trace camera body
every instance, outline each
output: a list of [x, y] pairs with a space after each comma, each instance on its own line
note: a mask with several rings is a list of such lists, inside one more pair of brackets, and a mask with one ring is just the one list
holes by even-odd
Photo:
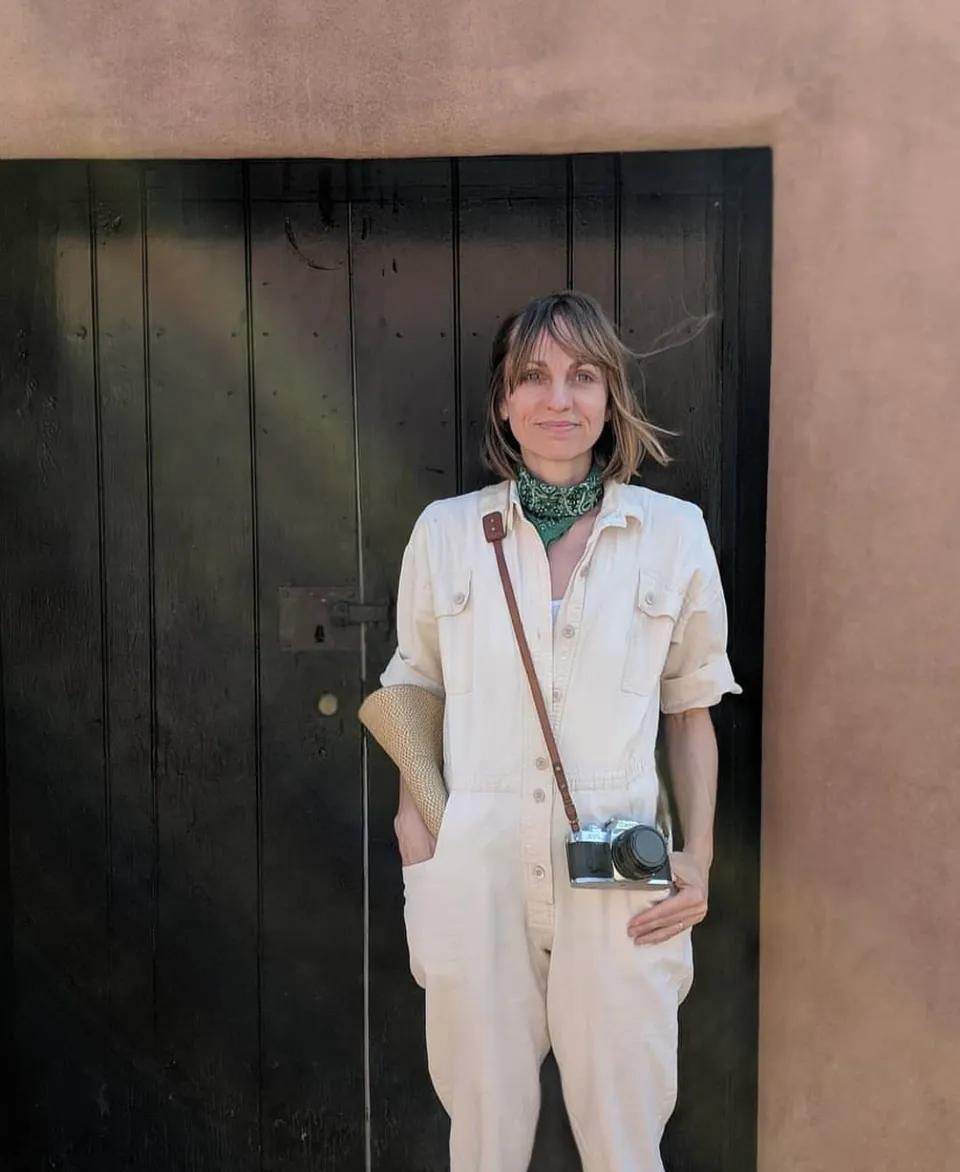
[[565, 843], [570, 884], [576, 888], [601, 888], [613, 885], [669, 894], [673, 885], [667, 840], [657, 828], [628, 819], [613, 818], [603, 822], [585, 825], [579, 831], [571, 831]]

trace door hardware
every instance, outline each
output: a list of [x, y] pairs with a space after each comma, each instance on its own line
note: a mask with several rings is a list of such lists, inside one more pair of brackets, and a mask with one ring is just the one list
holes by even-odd
[[391, 602], [361, 602], [356, 599], [354, 590], [346, 587], [289, 587], [280, 587], [278, 594], [279, 640], [281, 650], [291, 652], [328, 651], [359, 651], [361, 643], [361, 630], [364, 625], [376, 626], [387, 634], [393, 622], [393, 607]]

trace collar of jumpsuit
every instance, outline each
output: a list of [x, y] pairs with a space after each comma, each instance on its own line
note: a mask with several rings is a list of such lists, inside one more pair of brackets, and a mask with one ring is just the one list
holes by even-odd
[[[629, 518], [643, 525], [644, 511], [640, 503], [626, 498], [622, 485], [615, 481], [606, 481], [600, 511], [597, 520], [597, 531], [608, 526], [625, 527]], [[479, 510], [481, 517], [492, 511], [500, 512], [504, 519], [505, 530], [509, 532], [513, 529], [516, 519], [524, 516], [523, 506], [516, 481], [504, 481], [484, 488], [479, 495]]]

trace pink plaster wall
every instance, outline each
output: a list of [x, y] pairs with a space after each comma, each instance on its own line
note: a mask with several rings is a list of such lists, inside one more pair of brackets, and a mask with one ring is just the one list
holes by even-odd
[[789, 3], [785, 0], [591, 0], [417, 0], [158, 2], [5, 0], [0, 57], [0, 156], [398, 156], [764, 144], [775, 147], [774, 357], [770, 467], [763, 851], [760, 1172], [893, 1172], [960, 1167], [960, 934], [955, 903], [960, 881], [960, 233], [960, 5], [954, 0]]

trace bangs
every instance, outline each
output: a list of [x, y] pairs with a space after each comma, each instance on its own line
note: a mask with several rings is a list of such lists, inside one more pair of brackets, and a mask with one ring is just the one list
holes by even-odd
[[601, 321], [591, 321], [590, 308], [581, 301], [574, 302], [561, 296], [534, 302], [518, 318], [513, 327], [508, 345], [505, 366], [505, 389], [512, 390], [519, 382], [526, 367], [533, 362], [544, 337], [548, 336], [576, 361], [596, 364], [605, 374], [617, 368], [619, 355], [612, 351], [609, 339], [605, 338]]

